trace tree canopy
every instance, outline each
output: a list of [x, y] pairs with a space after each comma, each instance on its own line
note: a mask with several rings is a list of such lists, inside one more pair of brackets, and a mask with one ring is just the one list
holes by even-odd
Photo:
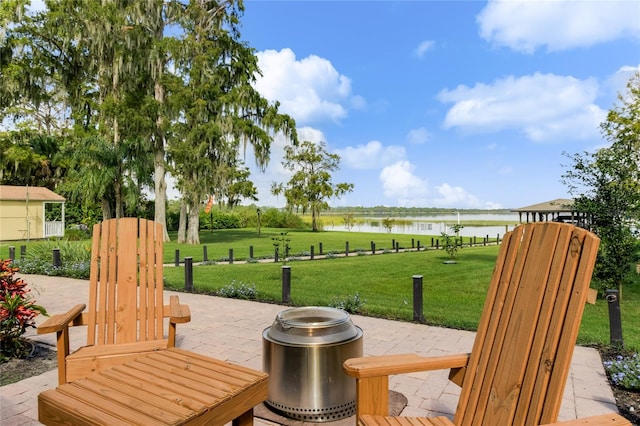
[[303, 212], [310, 210], [312, 215], [312, 228], [314, 232], [318, 231], [317, 220], [321, 212], [329, 208], [328, 200], [333, 197], [339, 197], [353, 190], [353, 184], [347, 183], [340, 183], [334, 184], [331, 179], [331, 172], [338, 170], [340, 158], [338, 154], [327, 152], [324, 142], [316, 143], [309, 141], [304, 141], [298, 146], [285, 146], [285, 156], [282, 163], [285, 169], [292, 171], [293, 175], [287, 183], [273, 183], [271, 192], [275, 195], [284, 194], [289, 208], [301, 208]]
[[636, 73], [627, 84], [627, 91], [618, 97], [618, 103], [608, 112], [606, 121], [601, 124], [602, 135], [610, 144], [594, 152], [587, 152], [571, 155], [572, 167], [562, 176], [571, 194], [575, 196], [574, 206], [577, 211], [588, 214], [590, 227], [601, 239], [601, 248], [593, 276], [601, 288], [618, 288], [621, 295], [623, 284], [631, 270], [631, 264], [640, 260], [640, 244], [638, 239], [640, 230], [640, 73]]
[[[280, 132], [296, 143], [295, 122], [289, 116], [279, 113], [279, 103], [267, 101], [251, 86], [260, 72], [253, 49], [241, 39], [239, 26], [244, 7], [242, 0], [156, 0], [127, 2], [117, 1], [69, 0], [47, 1], [45, 10], [27, 14], [28, 0], [11, 0], [0, 3], [0, 23], [5, 30], [0, 36], [0, 121], [9, 120], [13, 125], [61, 138], [60, 150], [68, 155], [72, 169], [64, 188], [69, 198], [102, 205], [103, 218], [125, 216], [141, 198], [144, 189], [151, 189], [155, 196], [155, 220], [166, 224], [166, 172], [170, 171], [176, 179], [188, 217], [187, 242], [198, 243], [198, 210], [210, 194], [256, 197], [250, 187], [231, 189], [239, 177], [246, 182], [249, 178], [234, 170], [240, 163], [240, 149], [252, 144], [257, 164], [264, 168], [268, 162], [273, 135]], [[13, 163], [33, 168], [34, 155], [14, 150]], [[4, 138], [3, 152], [8, 140], [14, 144], [15, 137]], [[3, 164], [5, 177], [10, 169]]]

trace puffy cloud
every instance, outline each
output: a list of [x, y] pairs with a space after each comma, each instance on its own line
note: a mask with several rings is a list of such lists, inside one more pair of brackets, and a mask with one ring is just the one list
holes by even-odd
[[614, 94], [622, 94], [627, 91], [626, 87], [628, 83], [632, 76], [636, 73], [640, 73], [640, 64], [638, 65], [626, 65], [621, 67], [612, 75], [608, 78], [605, 84], [610, 91]]
[[415, 166], [408, 161], [399, 161], [384, 168], [379, 175], [383, 190], [384, 196], [393, 200], [392, 205], [408, 207], [417, 206], [425, 206], [455, 208], [501, 208], [499, 204], [492, 202], [483, 202], [460, 186], [453, 186], [447, 183], [442, 184], [430, 189], [428, 181], [415, 174]]
[[306, 126], [297, 129], [298, 139], [301, 141], [308, 141], [316, 143], [325, 142], [325, 138], [323, 132], [317, 129], [310, 127]]
[[432, 40], [425, 40], [420, 43], [415, 50], [414, 53], [418, 58], [422, 58], [425, 54], [427, 51], [432, 50], [435, 46], [435, 42]]
[[423, 144], [427, 142], [431, 137], [431, 135], [427, 129], [423, 127], [415, 129], [409, 131], [407, 135], [407, 139], [410, 143], [415, 144]]
[[524, 53], [533, 53], [539, 46], [546, 46], [548, 51], [556, 51], [579, 47], [584, 47], [624, 37], [640, 38], [640, 23], [638, 2], [631, 0], [584, 1], [550, 0], [545, 1], [533, 0], [494, 0], [489, 2], [476, 18], [480, 28], [480, 36], [498, 46], [505, 46]]
[[462, 85], [452, 90], [444, 90], [437, 96], [441, 102], [454, 104], [447, 113], [444, 124], [446, 128], [458, 127], [470, 131], [497, 131], [507, 129], [516, 129], [521, 131], [531, 140], [536, 142], [595, 138], [599, 136], [598, 126], [607, 113], [594, 103], [598, 93], [598, 84], [594, 79], [580, 80], [570, 76], [561, 76], [537, 73], [533, 75], [516, 78], [512, 76], [497, 80], [490, 84], [477, 83], [473, 88]]
[[365, 103], [363, 98], [352, 95], [351, 82], [349, 78], [339, 73], [328, 60], [314, 55], [298, 60], [291, 49], [286, 48], [279, 51], [268, 50], [257, 53], [258, 63], [263, 75], [257, 77], [255, 88], [267, 99], [281, 102], [281, 112], [286, 113], [294, 117], [299, 124], [305, 124], [329, 121], [337, 122], [346, 117], [348, 113], [346, 104], [360, 109]]
[[482, 208], [484, 207], [478, 198], [470, 194], [463, 188], [459, 186], [452, 186], [446, 183], [444, 183], [434, 188], [438, 195], [434, 198], [431, 205], [439, 207], [445, 207], [449, 206], [473, 208]]
[[426, 205], [425, 200], [428, 193], [428, 182], [418, 177], [414, 174], [415, 166], [408, 161], [399, 161], [391, 165], [384, 167], [379, 176], [382, 184], [384, 195], [387, 197], [397, 199], [400, 206]]
[[384, 147], [380, 141], [371, 141], [364, 145], [359, 145], [355, 147], [347, 147], [343, 149], [338, 149], [335, 151], [341, 158], [341, 163], [348, 167], [361, 170], [372, 169], [376, 169], [403, 159], [407, 156], [404, 148], [400, 146], [390, 146]]

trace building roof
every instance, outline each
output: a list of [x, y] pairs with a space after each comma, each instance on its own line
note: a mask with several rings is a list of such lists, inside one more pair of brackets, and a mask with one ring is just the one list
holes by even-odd
[[54, 201], [63, 202], [67, 199], [44, 187], [14, 186], [4, 185], [0, 185], [0, 200], [27, 201]]
[[554, 200], [545, 202], [512, 210], [512, 211], [517, 212], [538, 212], [542, 213], [559, 212], [573, 212], [574, 199], [556, 199]]

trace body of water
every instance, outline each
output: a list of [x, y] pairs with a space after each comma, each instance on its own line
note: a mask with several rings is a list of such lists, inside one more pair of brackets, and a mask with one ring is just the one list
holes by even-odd
[[[503, 236], [507, 232], [513, 229], [519, 222], [519, 216], [516, 214], [454, 214], [412, 217], [396, 217], [390, 218], [397, 221], [391, 228], [390, 233], [420, 235], [433, 235], [440, 236], [444, 231], [452, 235], [451, 224], [459, 223], [463, 226], [458, 235], [466, 237], [489, 237], [493, 238], [497, 235]], [[340, 231], [385, 233], [389, 231], [383, 226], [383, 217], [354, 217], [355, 224], [351, 229], [347, 229], [342, 218], [336, 216], [332, 224], [325, 220], [324, 230], [331, 231]], [[503, 222], [510, 225], [491, 225], [485, 226], [475, 225], [479, 221]]]

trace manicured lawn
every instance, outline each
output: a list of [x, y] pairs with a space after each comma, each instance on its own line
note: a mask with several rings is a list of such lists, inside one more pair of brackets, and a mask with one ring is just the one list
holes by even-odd
[[[274, 239], [286, 238], [290, 247], [290, 254], [294, 256], [302, 254], [309, 254], [313, 245], [315, 254], [320, 254], [320, 243], [324, 253], [332, 252], [344, 252], [348, 241], [349, 251], [354, 253], [358, 250], [370, 250], [372, 240], [378, 250], [392, 250], [394, 242], [399, 244], [400, 248], [406, 248], [417, 247], [418, 243], [422, 246], [428, 246], [435, 245], [439, 236], [379, 233], [347, 232], [336, 232], [330, 231], [313, 233], [308, 231], [267, 228], [262, 228], [260, 236], [255, 229], [246, 228], [242, 229], [216, 230], [211, 232], [206, 230], [200, 232], [200, 245], [188, 245], [175, 243], [176, 233], [170, 233], [171, 242], [165, 243], [164, 251], [165, 255], [165, 262], [174, 263], [176, 249], [180, 251], [179, 258], [192, 257], [194, 262], [199, 262], [203, 260], [203, 246], [207, 247], [208, 260], [217, 261], [229, 259], [229, 249], [233, 249], [234, 259], [245, 260], [250, 256], [250, 247], [253, 246], [253, 257], [257, 259], [262, 258], [273, 258], [275, 249]], [[483, 239], [477, 236], [476, 243], [482, 245]], [[464, 243], [469, 244], [469, 238], [465, 237]], [[490, 240], [495, 244], [495, 237]], [[286, 232], [285, 237], [281, 234]]]
[[[325, 232], [315, 233], [290, 229], [286, 236], [294, 256], [309, 255], [310, 246], [314, 244], [315, 254], [319, 256], [319, 243], [323, 242], [323, 253], [344, 252], [348, 240], [351, 256], [311, 261], [294, 260], [287, 263], [291, 268], [291, 296], [293, 305], [329, 305], [337, 301], [353, 300], [356, 295], [365, 301], [360, 310], [363, 314], [409, 321], [413, 319], [412, 275], [423, 275], [423, 313], [428, 324], [475, 330], [480, 316], [498, 249], [496, 244], [458, 250], [457, 264], [443, 264], [449, 257], [441, 250], [401, 253], [392, 253], [393, 241], [399, 242], [400, 247], [412, 248], [412, 243], [431, 247], [431, 239], [438, 236], [421, 236], [348, 232]], [[165, 263], [173, 264], [176, 250], [180, 250], [180, 259], [190, 255], [196, 263], [203, 260], [203, 246], [207, 246], [208, 258], [217, 264], [194, 266], [193, 276], [196, 291], [212, 293], [232, 283], [255, 285], [260, 300], [280, 303], [282, 295], [282, 263], [273, 262], [274, 240], [284, 231], [279, 229], [263, 229], [259, 237], [255, 229], [201, 231], [201, 245], [192, 246], [170, 242], [165, 244]], [[625, 346], [636, 351], [640, 350], [640, 275], [633, 275], [635, 283], [625, 286], [621, 307], [622, 323]], [[586, 305], [579, 338], [581, 344], [609, 344], [608, 303], [600, 298], [595, 306]], [[184, 268], [168, 266], [164, 269], [168, 288], [184, 289]], [[27, 245], [27, 253], [36, 251], [37, 241], [0, 244], [0, 258], [8, 258], [8, 247], [13, 245], [19, 258], [21, 245]], [[228, 264], [229, 248], [234, 249], [234, 258], [238, 261], [248, 259], [250, 246], [254, 246], [254, 258], [272, 257], [266, 263]], [[371, 241], [375, 242], [377, 251], [386, 253], [373, 256], [356, 254], [359, 249], [369, 250]], [[89, 241], [81, 241], [78, 245], [88, 245]]]
[[[428, 324], [474, 330], [477, 326], [498, 250], [497, 246], [463, 248], [458, 252], [456, 264], [443, 264], [449, 257], [441, 251], [430, 250], [425, 252], [391, 253], [372, 256], [355, 255], [314, 261], [295, 261], [286, 263], [291, 267], [291, 304], [296, 306], [311, 305], [329, 305], [336, 301], [351, 299], [357, 294], [364, 302], [361, 309], [362, 314], [411, 321], [413, 317], [413, 275], [423, 275], [423, 313]], [[194, 286], [197, 292], [213, 293], [229, 284], [255, 286], [260, 300], [279, 303], [282, 299], [282, 263], [262, 263], [236, 264], [221, 263], [214, 265], [195, 266], [193, 272]], [[609, 323], [607, 302], [601, 299], [596, 304], [586, 306], [579, 337], [580, 344], [609, 344]], [[625, 347], [640, 350], [640, 276], [635, 284], [626, 287], [621, 309]], [[184, 289], [184, 267], [166, 267], [165, 272], [167, 286], [176, 289]]]

